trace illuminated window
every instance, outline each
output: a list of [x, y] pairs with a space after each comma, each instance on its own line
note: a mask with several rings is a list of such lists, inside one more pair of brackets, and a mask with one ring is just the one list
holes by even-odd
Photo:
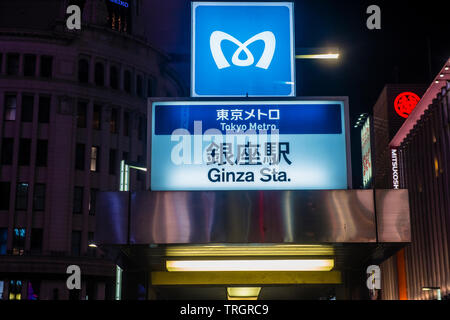
[[19, 73], [19, 64], [20, 58], [19, 54], [13, 53], [9, 54], [7, 54], [7, 62], [6, 69], [7, 75], [18, 75]]
[[[5, 255], [7, 251], [7, 239], [8, 229], [6, 228], [0, 228], [0, 255]], [[1, 293], [0, 295], [0, 301], [1, 299]]]
[[19, 160], [18, 158], [19, 165], [23, 166], [27, 166], [30, 164], [31, 144], [31, 139], [26, 139], [22, 138], [24, 139], [20, 139], [19, 148]]
[[86, 128], [86, 124], [87, 120], [86, 118], [87, 110], [87, 103], [85, 102], [78, 102], [77, 109], [77, 127], [80, 128]]
[[22, 97], [21, 119], [22, 122], [32, 122], [33, 118], [33, 110], [34, 98], [35, 97], [26, 95]]
[[46, 188], [46, 185], [37, 183], [34, 187], [33, 206], [33, 210], [36, 211], [44, 211], [45, 209]]
[[95, 73], [94, 80], [96, 85], [99, 86], [103, 86], [104, 84], [104, 67], [102, 63], [98, 62], [95, 65]]
[[439, 177], [439, 162], [437, 158], [435, 156], [434, 161], [435, 176], [436, 178]]
[[21, 300], [22, 282], [21, 280], [11, 280], [9, 284], [9, 300]]
[[118, 110], [115, 108], [113, 108], [112, 110], [111, 108], [110, 126], [110, 132], [113, 133], [117, 133], [118, 125]]
[[0, 210], [9, 210], [10, 202], [10, 189], [11, 185], [10, 182], [0, 182], [0, 195], [1, 193], [0, 202]]
[[25, 243], [26, 229], [24, 228], [14, 228], [13, 237], [13, 252], [12, 250], [13, 255], [24, 255]]
[[40, 76], [43, 77], [47, 78], [51, 78], [52, 74], [53, 57], [49, 56], [41, 56], [40, 63]]
[[48, 123], [49, 121], [50, 109], [50, 105], [51, 101], [50, 97], [46, 96], [40, 96], [39, 99], [39, 108], [38, 119], [39, 123]]
[[16, 119], [17, 99], [16, 95], [12, 95], [8, 94], [5, 97], [5, 104], [4, 119], [7, 121], [13, 121]]
[[4, 138], [2, 139], [1, 156], [1, 164], [4, 165], [12, 165], [13, 155], [14, 139], [12, 138]]
[[83, 205], [83, 187], [75, 187], [74, 190], [73, 209], [73, 213], [77, 214], [81, 214], [82, 213]]
[[88, 83], [89, 79], [89, 62], [85, 59], [80, 59], [78, 63], [78, 81], [81, 83]]
[[28, 196], [29, 184], [27, 183], [19, 183], [17, 184], [16, 197], [16, 210], [27, 210], [28, 206], [27, 207], [28, 201]]
[[94, 104], [93, 115], [93, 129], [97, 130], [101, 130], [101, 107], [102, 106]]
[[113, 66], [110, 69], [110, 87], [117, 90], [119, 85], [119, 80], [118, 71], [117, 67]]
[[91, 154], [90, 167], [90, 171], [94, 172], [98, 172], [99, 170], [99, 147], [97, 146], [92, 146], [91, 149]]
[[48, 140], [39, 140], [41, 139], [37, 140], [36, 162], [36, 166], [39, 167], [46, 167], [47, 165], [48, 151]]
[[131, 5], [132, 7], [131, 1], [127, 0], [121, 1], [122, 2], [116, 1], [106, 0], [106, 5], [108, 12], [108, 24], [111, 29], [121, 32], [126, 32], [130, 33], [129, 25], [131, 18]]
[[24, 55], [24, 76], [35, 76], [36, 70], [36, 55], [35, 55], [28, 54]]
[[75, 169], [78, 170], [84, 170], [85, 154], [85, 145], [83, 144], [79, 144], [79, 142], [76, 146], [75, 165]]

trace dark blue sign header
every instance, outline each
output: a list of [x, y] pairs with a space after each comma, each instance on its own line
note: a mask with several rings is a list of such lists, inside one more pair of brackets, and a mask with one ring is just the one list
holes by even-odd
[[160, 105], [156, 104], [154, 108], [155, 130], [155, 135], [171, 135], [175, 129], [185, 129], [194, 135], [194, 121], [202, 121], [202, 134], [209, 129], [219, 129], [224, 135], [228, 130], [241, 131], [246, 131], [250, 129], [270, 131], [277, 128], [280, 134], [342, 134], [341, 104], [283, 104], [279, 105], [262, 103], [261, 105], [238, 105], [234, 104], [212, 105]]

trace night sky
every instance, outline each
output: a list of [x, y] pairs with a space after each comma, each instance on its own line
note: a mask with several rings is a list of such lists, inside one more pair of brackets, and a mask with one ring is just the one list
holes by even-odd
[[[295, 2], [295, 35], [297, 48], [337, 47], [342, 57], [337, 61], [297, 60], [297, 96], [349, 96], [351, 124], [353, 124], [360, 113], [371, 112], [373, 106], [384, 85], [388, 83], [410, 83], [429, 84], [450, 56], [450, 8], [449, 1], [396, 1], [366, 1], [307, 0]], [[147, 34], [151, 43], [174, 56], [173, 65], [182, 77], [187, 87], [189, 85], [190, 59], [190, 1], [182, 0], [145, 0], [149, 14]], [[360, 131], [352, 128], [352, 159], [354, 188], [359, 188], [361, 178], [360, 153]], [[377, 4], [381, 9], [381, 30], [368, 30], [365, 22], [369, 16], [366, 12], [367, 6]]]

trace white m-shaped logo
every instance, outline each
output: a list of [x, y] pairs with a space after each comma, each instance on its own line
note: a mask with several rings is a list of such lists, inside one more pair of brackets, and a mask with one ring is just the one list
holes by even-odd
[[[232, 62], [234, 65], [243, 67], [252, 65], [254, 62], [254, 57], [247, 47], [254, 42], [260, 40], [264, 41], [265, 47], [262, 56], [255, 66], [267, 70], [271, 63], [275, 50], [276, 42], [274, 34], [269, 31], [262, 32], [254, 36], [242, 44], [240, 41], [228, 34], [220, 31], [215, 31], [211, 34], [210, 41], [210, 47], [212, 55], [216, 64], [219, 69], [230, 67], [230, 65], [225, 57], [221, 48], [221, 42], [224, 40], [229, 40], [238, 46], [238, 48], [234, 53], [232, 57]], [[239, 56], [243, 50], [246, 55], [246, 59], [240, 59]]]

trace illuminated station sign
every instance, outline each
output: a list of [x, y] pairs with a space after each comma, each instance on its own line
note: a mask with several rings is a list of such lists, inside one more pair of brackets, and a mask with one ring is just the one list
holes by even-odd
[[152, 103], [149, 112], [152, 116], [151, 149], [151, 190], [274, 190], [348, 189], [348, 153], [347, 106], [344, 100], [250, 101], [162, 101]]
[[192, 6], [191, 49], [191, 97], [247, 97], [264, 97], [295, 96], [295, 61], [293, 3], [286, 2], [193, 2]]

